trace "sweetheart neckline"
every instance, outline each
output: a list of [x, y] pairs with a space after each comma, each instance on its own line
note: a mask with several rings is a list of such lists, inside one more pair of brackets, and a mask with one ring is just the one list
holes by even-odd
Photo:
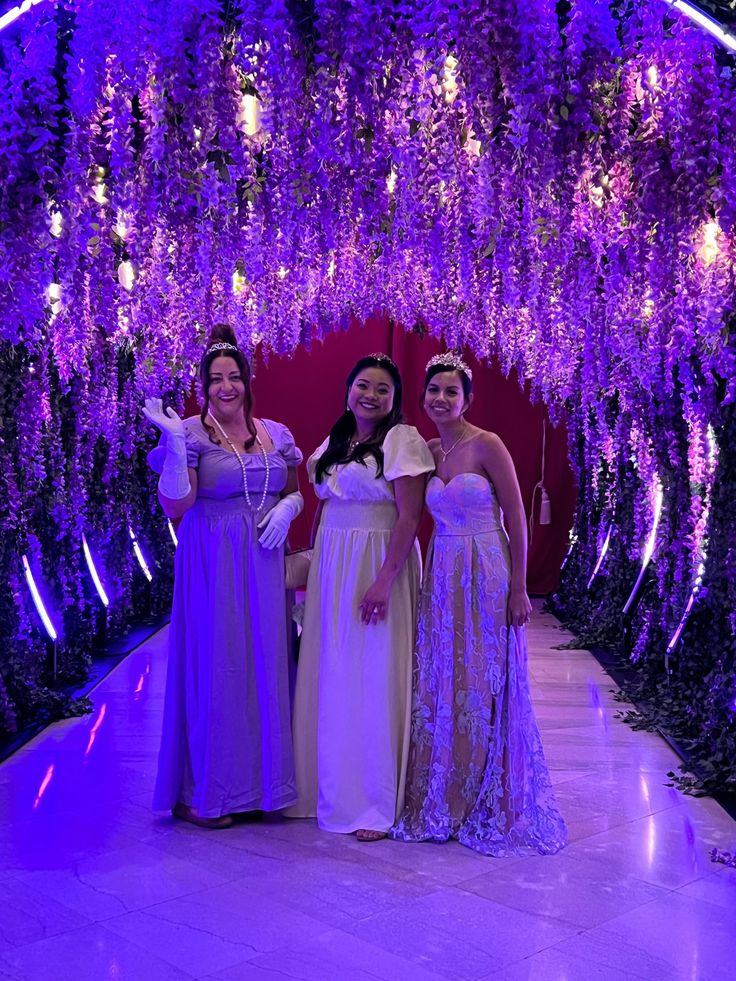
[[464, 476], [474, 476], [484, 481], [485, 484], [492, 488], [494, 488], [490, 480], [483, 475], [473, 472], [463, 472], [453, 476], [449, 481], [445, 482], [436, 473], [431, 476], [429, 482], [433, 480], [437, 479], [445, 490], [454, 480]]

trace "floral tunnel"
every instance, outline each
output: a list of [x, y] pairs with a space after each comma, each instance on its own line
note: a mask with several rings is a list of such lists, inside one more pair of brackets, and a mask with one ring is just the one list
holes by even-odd
[[[20, 5], [0, 36], [0, 528], [0, 730], [70, 711], [65, 687], [85, 677], [94, 637], [165, 609], [170, 597], [172, 544], [144, 458], [152, 438], [137, 409], [144, 397], [162, 392], [182, 407], [203, 338], [214, 321], [230, 321], [247, 351], [287, 355], [374, 311], [519, 376], [555, 419], [565, 419], [580, 500], [555, 605], [586, 645], [607, 645], [627, 664], [641, 724], [654, 724], [689, 748], [704, 787], [736, 784], [736, 582], [734, 284], [736, 181], [736, 79], [731, 51], [666, 1], [534, 0], [519, 19], [515, 4], [310, 0], [51, 0]], [[52, 645], [33, 601], [31, 582], [53, 585]]]

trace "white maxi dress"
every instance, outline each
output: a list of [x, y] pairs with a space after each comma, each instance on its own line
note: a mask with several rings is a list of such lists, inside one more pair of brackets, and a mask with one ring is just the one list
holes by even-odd
[[[359, 604], [384, 562], [397, 513], [392, 481], [400, 477], [426, 475], [435, 469], [431, 451], [414, 427], [399, 424], [389, 431], [383, 443], [384, 473], [378, 478], [374, 459], [335, 466], [314, 489], [324, 505], [309, 573], [294, 706], [293, 732], [298, 802], [286, 812], [289, 817], [316, 817], [321, 829], [347, 834], [361, 828], [388, 831], [403, 808], [410, 733], [412, 664], [420, 577], [420, 556], [417, 543], [393, 584], [385, 621], [366, 625], [361, 622]], [[328, 446], [326, 439], [308, 461], [309, 478], [314, 483], [317, 462]]]

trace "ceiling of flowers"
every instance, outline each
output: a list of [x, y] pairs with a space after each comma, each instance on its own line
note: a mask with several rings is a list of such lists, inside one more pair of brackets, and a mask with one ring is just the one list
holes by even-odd
[[714, 369], [732, 374], [721, 362], [724, 320], [733, 308], [733, 226], [736, 203], [736, 77], [718, 59], [711, 39], [659, 2], [540, 1], [526, 4], [523, 19], [512, 2], [266, 2], [65, 0], [55, 8], [37, 7], [25, 20], [22, 36], [3, 41], [0, 77], [0, 323], [4, 338], [53, 347], [62, 378], [87, 370], [90, 347], [97, 336], [135, 351], [138, 385], [158, 384], [162, 368], [175, 374], [194, 359], [202, 333], [215, 319], [231, 320], [244, 342], [285, 352], [356, 315], [380, 308], [408, 328], [420, 326], [519, 368], [540, 395], [553, 402], [581, 392], [591, 401], [614, 391], [635, 411], [652, 391], [673, 386], [676, 363], [706, 380]]

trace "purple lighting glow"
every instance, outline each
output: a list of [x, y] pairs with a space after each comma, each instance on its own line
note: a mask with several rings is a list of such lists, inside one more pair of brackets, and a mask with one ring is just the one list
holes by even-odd
[[87, 746], [84, 755], [87, 756], [90, 752], [94, 744], [98, 732], [105, 719], [106, 713], [106, 703], [103, 703], [98, 716], [91, 730]]
[[32, 806], [33, 810], [37, 809], [52, 779], [54, 772], [54, 764], [50, 764], [43, 778], [38, 790], [36, 797]]
[[58, 638], [57, 632], [49, 616], [38, 590], [26, 555], [24, 553], [22, 560], [26, 580], [34, 602], [35, 607], [51, 640], [56, 641]]

